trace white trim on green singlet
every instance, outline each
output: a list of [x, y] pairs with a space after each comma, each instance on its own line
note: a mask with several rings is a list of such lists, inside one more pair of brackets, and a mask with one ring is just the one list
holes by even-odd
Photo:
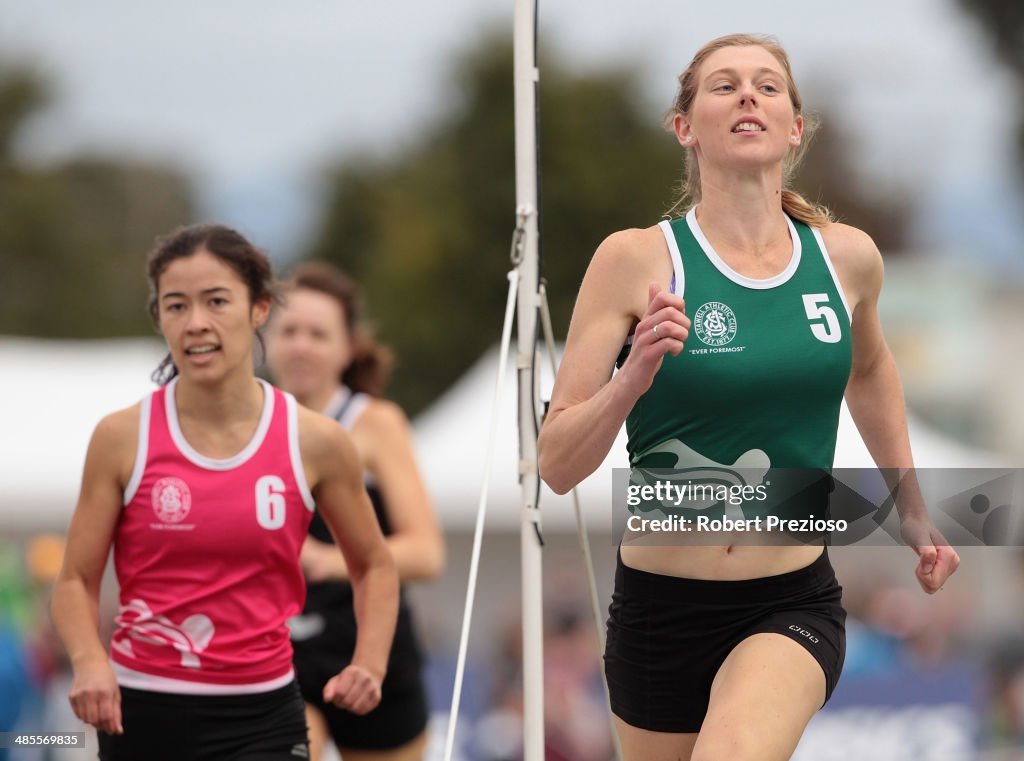
[[847, 313], [849, 322], [852, 326], [852, 313], [843, 288], [838, 277], [825, 244], [819, 228], [815, 227], [810, 228], [818, 244], [828, 269], [832, 277], [837, 291]]
[[672, 261], [675, 279], [674, 295], [684, 296], [685, 286], [685, 278], [681, 255], [675, 235], [669, 220], [663, 220], [659, 222], [659, 226], [666, 240]]
[[785, 269], [776, 275], [765, 279], [758, 279], [747, 277], [730, 268], [715, 250], [702, 231], [696, 218], [696, 206], [687, 213], [686, 220], [693, 235], [712, 264], [726, 277], [737, 284], [752, 289], [768, 289], [784, 284], [794, 275], [798, 268], [802, 253], [802, 246], [800, 238], [790, 217], [785, 214], [793, 245], [792, 255]]

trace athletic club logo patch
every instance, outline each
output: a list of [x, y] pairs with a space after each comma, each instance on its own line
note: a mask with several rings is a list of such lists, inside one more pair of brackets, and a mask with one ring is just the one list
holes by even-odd
[[697, 336], [704, 344], [715, 347], [727, 345], [735, 338], [737, 330], [737, 322], [735, 314], [729, 306], [721, 302], [707, 302], [697, 310], [693, 319], [693, 328]]
[[157, 517], [165, 523], [179, 523], [186, 518], [189, 513], [191, 505], [191, 496], [189, 488], [185, 482], [180, 479], [172, 477], [166, 477], [157, 481], [152, 490], [152, 497], [153, 509]]

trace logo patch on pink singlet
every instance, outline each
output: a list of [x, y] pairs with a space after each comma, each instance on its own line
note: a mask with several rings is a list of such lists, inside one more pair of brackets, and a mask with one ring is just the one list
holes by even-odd
[[199, 654], [207, 649], [215, 633], [215, 628], [210, 618], [203, 614], [195, 614], [187, 617], [180, 624], [176, 624], [166, 616], [154, 614], [145, 601], [133, 598], [128, 604], [121, 607], [117, 620], [121, 629], [112, 640], [112, 647], [134, 658], [138, 656], [131, 641], [162, 647], [172, 647], [180, 653], [180, 665], [185, 668], [201, 669]]
[[174, 524], [179, 523], [185, 519], [189, 513], [191, 506], [191, 495], [188, 485], [179, 478], [171, 477], [165, 477], [157, 481], [152, 490], [152, 501], [154, 513], [162, 522]]

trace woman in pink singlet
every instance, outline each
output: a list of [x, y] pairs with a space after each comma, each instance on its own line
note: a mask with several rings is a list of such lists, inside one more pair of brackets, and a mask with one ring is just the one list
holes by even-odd
[[[52, 615], [75, 670], [70, 699], [76, 715], [98, 729], [101, 759], [280, 761], [309, 758], [303, 704], [295, 680], [287, 620], [302, 610], [305, 588], [299, 557], [315, 505], [336, 536], [354, 588], [359, 637], [351, 663], [323, 685], [325, 701], [361, 714], [378, 704], [396, 617], [398, 593], [397, 573], [363, 485], [362, 470], [352, 442], [336, 423], [298, 406], [293, 398], [254, 376], [253, 345], [273, 303], [271, 268], [265, 256], [235, 231], [215, 224], [179, 229], [158, 244], [149, 257], [150, 312], [170, 352], [157, 372], [160, 388], [136, 404], [102, 419], [90, 442], [79, 500], [70, 526], [65, 561], [53, 591]], [[109, 656], [98, 636], [99, 589], [111, 548], [121, 593]]]

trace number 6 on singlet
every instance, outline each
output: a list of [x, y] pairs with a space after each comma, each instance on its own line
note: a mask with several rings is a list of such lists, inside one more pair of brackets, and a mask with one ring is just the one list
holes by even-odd
[[284, 493], [286, 487], [282, 479], [274, 475], [266, 475], [259, 478], [255, 485], [256, 508], [257, 521], [261, 527], [270, 530], [275, 530], [280, 528], [284, 525], [286, 516]]
[[827, 303], [829, 299], [828, 294], [819, 293], [817, 294], [803, 294], [802, 298], [806, 314], [809, 320], [825, 319], [824, 325], [819, 322], [815, 322], [810, 325], [813, 335], [819, 340], [826, 343], [838, 343], [841, 338], [841, 330], [839, 321], [835, 312]]

